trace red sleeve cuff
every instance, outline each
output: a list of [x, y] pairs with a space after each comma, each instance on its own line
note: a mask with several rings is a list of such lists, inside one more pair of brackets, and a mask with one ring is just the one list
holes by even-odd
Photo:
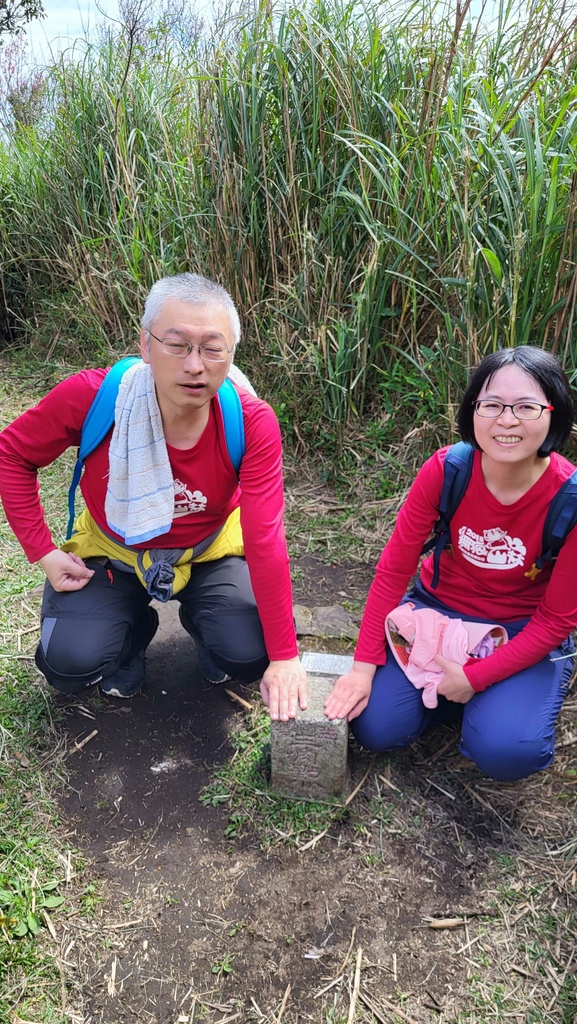
[[[464, 665], [463, 668], [466, 677], [469, 683], [475, 692], [484, 692], [491, 684], [484, 681], [484, 680], [477, 678], [478, 674], [474, 670], [482, 663], [482, 659], [474, 658], [470, 658]], [[467, 669], [471, 666], [468, 672]]]

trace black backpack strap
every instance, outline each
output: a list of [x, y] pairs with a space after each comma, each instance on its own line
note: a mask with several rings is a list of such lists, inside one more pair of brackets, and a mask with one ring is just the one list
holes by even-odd
[[446, 453], [444, 465], [444, 476], [439, 505], [439, 517], [434, 527], [433, 535], [425, 544], [422, 550], [422, 555], [434, 548], [432, 588], [436, 589], [438, 584], [441, 552], [448, 545], [450, 538], [450, 522], [463, 497], [470, 480], [473, 464], [474, 450], [473, 446], [466, 442], [460, 441], [450, 447]]
[[546, 563], [553, 561], [558, 555], [565, 541], [568, 534], [577, 524], [577, 469], [559, 489], [549, 506], [543, 529], [542, 544], [542, 552], [529, 570], [524, 575], [534, 581]]

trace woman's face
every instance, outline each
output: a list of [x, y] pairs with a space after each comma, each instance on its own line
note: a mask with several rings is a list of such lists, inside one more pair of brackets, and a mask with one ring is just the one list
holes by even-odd
[[550, 404], [539, 384], [526, 372], [512, 365], [498, 370], [490, 380], [485, 382], [476, 401], [489, 399], [507, 406], [500, 415], [488, 418], [482, 417], [475, 412], [473, 419], [475, 438], [482, 451], [495, 462], [516, 464], [525, 460], [536, 461], [538, 451], [548, 435], [550, 426], [551, 412], [544, 409], [537, 420], [519, 419], [509, 406], [524, 402], [536, 403], [545, 406]]

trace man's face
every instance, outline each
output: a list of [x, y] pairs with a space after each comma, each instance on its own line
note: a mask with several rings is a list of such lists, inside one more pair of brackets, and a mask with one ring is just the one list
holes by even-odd
[[[163, 415], [175, 414], [179, 415], [201, 409], [209, 403], [226, 377], [232, 358], [234, 339], [228, 314], [223, 307], [216, 305], [194, 306], [177, 299], [170, 299], [163, 306], [159, 316], [152, 326], [152, 335], [147, 341], [145, 330], [141, 331], [140, 347], [143, 360], [151, 365], [160, 409]], [[159, 339], [167, 338], [178, 340], [195, 345], [224, 346], [231, 351], [223, 362], [212, 362], [201, 358], [198, 348], [193, 348], [189, 354], [183, 358], [164, 351]]]

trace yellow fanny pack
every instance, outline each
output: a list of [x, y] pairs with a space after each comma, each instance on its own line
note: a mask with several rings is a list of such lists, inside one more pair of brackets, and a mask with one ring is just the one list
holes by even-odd
[[72, 553], [84, 559], [92, 557], [104, 557], [128, 571], [133, 571], [151, 595], [164, 603], [186, 586], [191, 578], [192, 564], [216, 560], [226, 556], [244, 556], [244, 548], [240, 520], [240, 508], [235, 508], [220, 530], [195, 546], [184, 549], [159, 549], [153, 548], [142, 550], [128, 547], [107, 535], [96, 523], [88, 511], [84, 510], [75, 522], [73, 534], [60, 548], [64, 551]]

